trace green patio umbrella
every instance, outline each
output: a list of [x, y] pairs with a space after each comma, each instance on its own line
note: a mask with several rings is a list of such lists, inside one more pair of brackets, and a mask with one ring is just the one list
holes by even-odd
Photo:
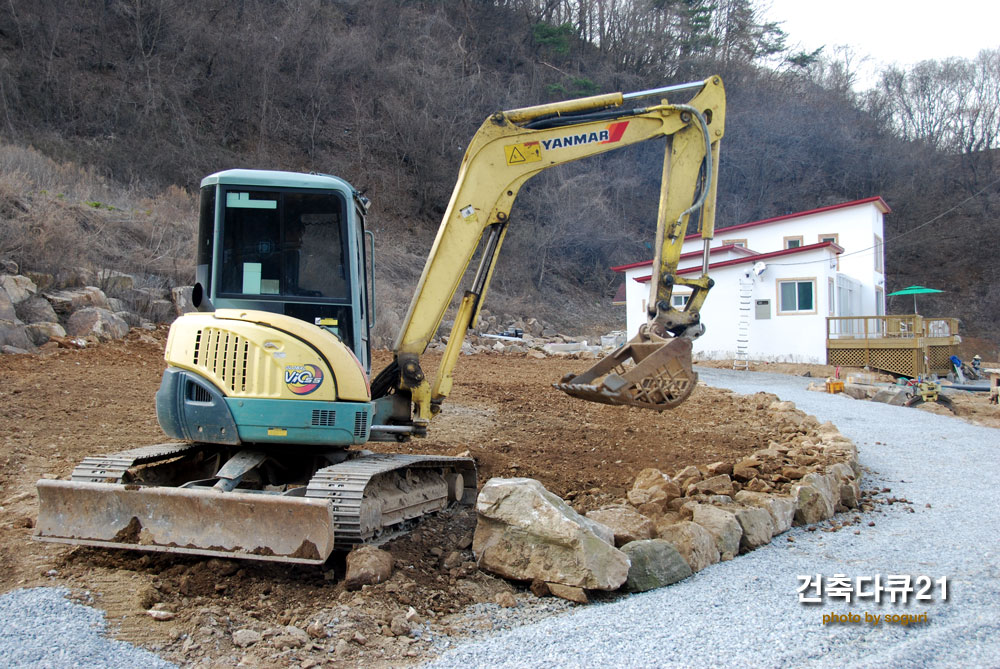
[[914, 285], [888, 294], [888, 296], [909, 295], [913, 295], [914, 305], [914, 314], [918, 313], [917, 310], [916, 295], [921, 294], [926, 294], [941, 293], [945, 291]]

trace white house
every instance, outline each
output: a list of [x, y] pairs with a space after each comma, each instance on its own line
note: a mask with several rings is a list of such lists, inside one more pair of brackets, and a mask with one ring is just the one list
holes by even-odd
[[[870, 198], [718, 229], [710, 255], [709, 275], [716, 281], [703, 306], [701, 320], [707, 332], [693, 343], [695, 355], [703, 359], [726, 359], [744, 356], [752, 360], [818, 363], [826, 363], [826, 316], [884, 315], [885, 296], [883, 216], [891, 211], [881, 197]], [[652, 260], [611, 268], [623, 274], [628, 336], [634, 337], [640, 325], [645, 323]], [[678, 273], [700, 275], [703, 243], [697, 234], [685, 238]], [[684, 304], [690, 291], [679, 287], [672, 296], [676, 307]]]

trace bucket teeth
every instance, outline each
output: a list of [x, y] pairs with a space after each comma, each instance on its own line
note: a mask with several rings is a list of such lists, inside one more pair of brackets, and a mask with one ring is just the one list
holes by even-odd
[[691, 342], [683, 338], [664, 339], [654, 336], [639, 335], [622, 347], [601, 360], [589, 369], [578, 375], [567, 375], [553, 387], [581, 399], [608, 404], [633, 406], [661, 411], [674, 408], [684, 402], [692, 392], [697, 382], [697, 375], [691, 368]]

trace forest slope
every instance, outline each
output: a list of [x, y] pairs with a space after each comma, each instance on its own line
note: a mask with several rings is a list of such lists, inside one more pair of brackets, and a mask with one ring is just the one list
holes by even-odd
[[[379, 285], [390, 316], [401, 311], [444, 208], [467, 140], [492, 111], [607, 91], [641, 89], [721, 73], [727, 85], [729, 112], [720, 176], [719, 227], [878, 194], [894, 209], [886, 220], [888, 289], [919, 283], [949, 291], [923, 302], [927, 313], [962, 317], [965, 331], [998, 339], [1000, 292], [988, 288], [1000, 279], [995, 222], [998, 178], [990, 140], [959, 148], [909, 133], [898, 122], [899, 99], [888, 86], [863, 98], [852, 92], [849, 70], [816, 54], [792, 54], [782, 47], [780, 27], [759, 22], [753, 1], [651, 3], [644, 16], [594, 16], [593, 3], [512, 1], [406, 2], [402, 0], [198, 3], [188, 0], [41, 1], [0, 6], [0, 126], [7, 141], [86, 170], [99, 189], [119, 192], [118, 216], [131, 216], [138, 202], [176, 185], [191, 190], [205, 174], [235, 166], [329, 172], [344, 176], [374, 201], [372, 224], [380, 236], [379, 265], [393, 277]], [[623, 318], [607, 307], [617, 279], [608, 266], [647, 258], [653, 234], [660, 155], [658, 147], [644, 146], [545, 173], [523, 189], [494, 285], [499, 310], [533, 312], [554, 301], [548, 317], [561, 325], [614, 324]], [[24, 211], [0, 212], [0, 251], [18, 260], [43, 262], [26, 251]], [[173, 221], [156, 261], [187, 267], [190, 227]], [[38, 182], [7, 174], [13, 199], [45, 201]], [[890, 311], [907, 312], [908, 302], [890, 302]], [[105, 200], [82, 194], [79, 203]]]

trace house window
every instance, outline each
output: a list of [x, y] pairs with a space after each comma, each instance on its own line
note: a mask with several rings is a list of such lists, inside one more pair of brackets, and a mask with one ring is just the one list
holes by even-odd
[[885, 315], [884, 304], [884, 291], [882, 288], [876, 287], [875, 292], [875, 308], [877, 316], [881, 316]]
[[874, 266], [876, 272], [884, 273], [883, 256], [884, 251], [883, 248], [883, 239], [878, 235], [874, 235]]
[[822, 234], [818, 236], [819, 243], [824, 243], [828, 242], [838, 244], [839, 246], [839, 236], [836, 232], [832, 234]]
[[731, 245], [740, 247], [745, 248], [747, 247], [747, 239], [722, 239], [722, 245]]
[[815, 296], [815, 279], [791, 279], [778, 281], [778, 314], [797, 314], [816, 313]]
[[800, 248], [803, 244], [803, 236], [792, 236], [790, 237], [784, 237], [784, 248], [787, 249]]
[[835, 316], [835, 305], [836, 301], [835, 294], [835, 284], [833, 278], [828, 278], [828, 310], [829, 316]]
[[675, 308], [680, 309], [684, 308], [687, 304], [690, 296], [688, 295], [672, 295], [672, 306]]

